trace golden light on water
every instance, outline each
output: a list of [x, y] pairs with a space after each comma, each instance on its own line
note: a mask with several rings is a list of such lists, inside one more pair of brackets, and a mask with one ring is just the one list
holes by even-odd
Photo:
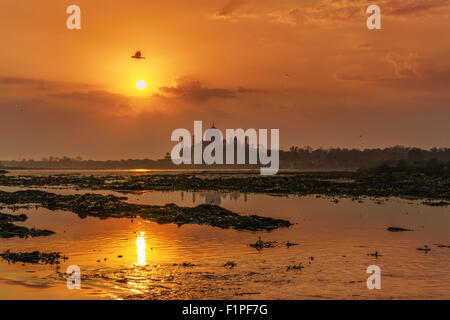
[[130, 171], [137, 172], [139, 173], [140, 172], [149, 172], [153, 170], [150, 169], [134, 169]]
[[137, 265], [145, 265], [147, 264], [146, 259], [146, 241], [144, 235], [145, 235], [144, 232], [141, 232], [139, 236], [138, 236], [136, 240], [137, 258]]

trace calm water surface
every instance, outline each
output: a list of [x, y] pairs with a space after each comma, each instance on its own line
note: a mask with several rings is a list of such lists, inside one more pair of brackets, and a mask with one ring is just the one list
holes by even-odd
[[[127, 194], [129, 202], [155, 205], [170, 203], [185, 206], [193, 206], [203, 203], [213, 203], [242, 214], [254, 214], [287, 219], [297, 224], [291, 227], [268, 232], [244, 232], [197, 225], [163, 225], [138, 219], [101, 219], [90, 217], [83, 220], [73, 213], [43, 209], [18, 210], [14, 214], [25, 213], [30, 218], [20, 225], [56, 231], [54, 236], [26, 239], [0, 239], [0, 250], [23, 251], [60, 251], [70, 258], [59, 266], [0, 263], [0, 299], [7, 299], [427, 299], [450, 299], [450, 248], [438, 248], [437, 244], [450, 245], [450, 210], [446, 207], [425, 207], [421, 202], [395, 198], [383, 199], [365, 199], [361, 202], [341, 198], [337, 204], [333, 199], [313, 196], [301, 197], [293, 196], [283, 197], [255, 194], [177, 191], [173, 192], [150, 192], [139, 194]], [[64, 272], [69, 265], [79, 265], [82, 273], [82, 290], [67, 290]], [[366, 267], [376, 264], [382, 271], [381, 290], [368, 290]], [[256, 241], [260, 235], [264, 241], [291, 241], [299, 244], [291, 247], [281, 246], [258, 251], [247, 245]], [[87, 190], [51, 189], [55, 193], [67, 194], [93, 192]], [[405, 227], [415, 230], [410, 232], [387, 232], [389, 226]], [[287, 266], [301, 263], [305, 267], [301, 270], [287, 271]], [[236, 266], [230, 270], [222, 265], [229, 261], [235, 262]], [[425, 245], [432, 248], [428, 253], [416, 249]], [[367, 255], [376, 251], [382, 255], [377, 258]], [[14, 191], [20, 188], [0, 187], [6, 191]], [[12, 213], [12, 209], [4, 208], [1, 212]], [[123, 195], [109, 191], [98, 193]], [[188, 262], [195, 266], [182, 266], [183, 262]]]

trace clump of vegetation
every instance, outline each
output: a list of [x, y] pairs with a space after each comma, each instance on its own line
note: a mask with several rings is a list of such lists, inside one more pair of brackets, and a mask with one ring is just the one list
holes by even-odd
[[259, 251], [265, 248], [272, 248], [276, 246], [277, 242], [278, 241], [272, 241], [264, 242], [260, 236], [258, 240], [258, 241], [254, 242], [256, 243], [249, 244], [249, 246], [258, 250]]
[[30, 252], [17, 252], [19, 253], [10, 252], [10, 250], [7, 250], [0, 254], [1, 258], [11, 263], [22, 262], [20, 263], [43, 264], [60, 264], [59, 259], [67, 259], [66, 257], [62, 257], [59, 252], [43, 253], [38, 251]]
[[23, 214], [19, 215], [12, 215], [8, 214], [0, 213], [0, 238], [7, 238], [18, 237], [23, 238], [43, 236], [48, 236], [54, 234], [54, 232], [49, 230], [43, 230], [32, 228], [31, 229], [23, 226], [17, 226], [11, 222], [22, 222], [26, 220], [27, 216]]
[[24, 214], [16, 215], [12, 215], [8, 214], [0, 213], [0, 223], [16, 222], [18, 221], [22, 222], [27, 220], [27, 216]]
[[173, 264], [173, 266], [177, 266], [190, 267], [196, 266], [196, 265], [190, 262], [184, 262], [180, 264]]
[[287, 248], [288, 246], [288, 248], [292, 246], [296, 246], [299, 244], [297, 243], [293, 243], [288, 240], [288, 241], [284, 243]]
[[249, 246], [258, 250], [259, 251], [260, 251], [265, 248], [272, 248], [277, 247], [281, 245], [284, 245], [289, 248], [289, 247], [298, 245], [298, 243], [293, 243], [289, 241], [285, 242], [271, 241], [266, 241], [268, 242], [263, 241], [261, 237], [259, 237], [258, 241], [254, 242], [256, 243], [249, 244]]
[[423, 201], [424, 206], [425, 205], [438, 207], [443, 206], [449, 206], [450, 204], [450, 202], [448, 201]]
[[289, 265], [286, 269], [286, 271], [295, 270], [300, 270], [304, 269], [304, 265], [303, 267], [301, 261], [299, 264], [295, 265]]
[[54, 232], [49, 230], [44, 230], [32, 228], [30, 229], [26, 227], [20, 226], [10, 223], [3, 223], [5, 224], [0, 224], [0, 237], [3, 238], [10, 238], [15, 237], [26, 238], [30, 237], [49, 236], [54, 234]]

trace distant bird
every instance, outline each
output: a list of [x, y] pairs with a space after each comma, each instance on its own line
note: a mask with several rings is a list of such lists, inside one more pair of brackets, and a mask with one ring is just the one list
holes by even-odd
[[138, 59], [145, 59], [145, 57], [142, 57], [141, 53], [142, 52], [138, 51], [132, 56], [131, 57], [131, 58]]

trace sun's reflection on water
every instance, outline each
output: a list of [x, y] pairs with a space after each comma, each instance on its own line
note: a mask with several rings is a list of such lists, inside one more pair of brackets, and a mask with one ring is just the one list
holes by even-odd
[[146, 246], [145, 233], [143, 232], [142, 231], [136, 239], [137, 259], [137, 260], [136, 264], [142, 266], [146, 265], [147, 264], [146, 257]]

